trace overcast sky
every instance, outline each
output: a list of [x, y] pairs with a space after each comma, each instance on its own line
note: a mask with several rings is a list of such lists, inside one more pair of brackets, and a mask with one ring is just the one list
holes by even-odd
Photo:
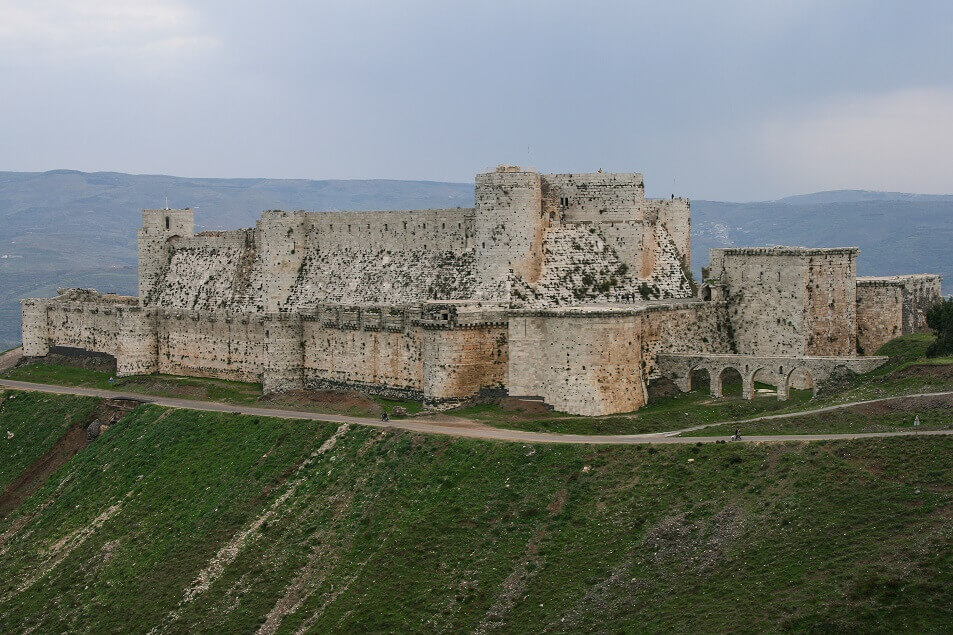
[[757, 200], [828, 189], [851, 188], [953, 194], [953, 3], [948, 0], [635, 2], [482, 0], [291, 2], [140, 0], [0, 0], [0, 170], [37, 171], [60, 168], [217, 177], [374, 178], [471, 181], [474, 173], [500, 163], [531, 165], [544, 172], [643, 171], [649, 194], [728, 200]]

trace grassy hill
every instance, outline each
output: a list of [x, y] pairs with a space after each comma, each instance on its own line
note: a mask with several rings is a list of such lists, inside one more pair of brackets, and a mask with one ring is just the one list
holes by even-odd
[[[951, 438], [906, 438], [803, 444], [607, 447], [484, 442], [377, 429], [141, 406], [64, 464], [38, 491], [0, 521], [0, 632], [292, 632], [468, 631], [485, 632], [847, 630], [941, 632], [953, 621], [953, 475]], [[8, 392], [0, 408], [0, 466], [15, 456], [41, 456], [64, 428], [91, 414], [87, 399]]]

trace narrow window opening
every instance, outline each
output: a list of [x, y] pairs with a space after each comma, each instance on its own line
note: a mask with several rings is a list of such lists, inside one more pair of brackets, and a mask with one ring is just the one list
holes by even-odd
[[170, 229], [170, 218], [171, 217], [167, 216], [165, 218], [165, 228], [166, 230]]

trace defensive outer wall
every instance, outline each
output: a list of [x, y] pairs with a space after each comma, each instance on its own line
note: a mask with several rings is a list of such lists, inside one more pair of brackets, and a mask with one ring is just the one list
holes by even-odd
[[700, 356], [697, 366], [729, 365], [724, 356], [779, 357], [803, 375], [767, 372], [755, 379], [780, 386], [778, 392], [812, 382], [810, 358], [840, 359], [844, 368], [867, 368], [851, 361], [895, 336], [924, 328], [923, 311], [940, 297], [939, 275], [856, 278], [857, 248], [813, 249], [793, 247], [716, 249], [700, 287], [689, 275], [690, 202], [683, 198], [645, 200], [641, 174], [546, 174], [503, 165], [476, 177], [474, 208], [390, 212], [264, 212], [254, 229], [194, 234], [193, 210], [144, 210], [139, 237], [139, 297], [124, 297], [77, 289], [62, 290], [56, 298], [22, 300], [24, 355], [41, 358], [56, 346], [113, 354], [119, 375], [165, 373], [262, 382], [265, 391], [345, 387], [439, 403], [460, 402], [483, 392], [540, 398], [563, 412], [593, 415], [632, 411], [646, 403], [651, 384], [671, 380], [684, 389], [687, 356]]

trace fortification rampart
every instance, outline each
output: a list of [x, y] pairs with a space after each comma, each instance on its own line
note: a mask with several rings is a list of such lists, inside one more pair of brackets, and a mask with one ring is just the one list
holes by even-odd
[[777, 247], [773, 248], [739, 248], [711, 250], [711, 264], [706, 276], [709, 286], [717, 287], [718, 291], [712, 298], [724, 298], [728, 304], [728, 312], [738, 353], [754, 355], [855, 355], [856, 330], [856, 261], [859, 250], [855, 248], [820, 249], [808, 248]]
[[927, 329], [925, 313], [928, 308], [941, 299], [941, 276], [932, 274], [916, 274], [901, 276], [873, 277], [859, 277], [856, 282], [858, 333], [857, 340], [858, 350], [866, 354], [872, 354], [890, 339]]
[[687, 301], [678, 303], [656, 303], [628, 309], [609, 306], [513, 312], [509, 322], [509, 391], [512, 395], [541, 397], [559, 410], [594, 416], [636, 410], [648, 401], [647, 385], [652, 377], [659, 377], [656, 359], [661, 352], [731, 352], [732, 344], [724, 327], [727, 317], [725, 304]]
[[[907, 276], [895, 279], [855, 279], [858, 249], [740, 248], [714, 250], [700, 298], [689, 271], [690, 203], [686, 198], [645, 199], [643, 177], [638, 173], [540, 174], [531, 169], [503, 166], [475, 177], [475, 207], [395, 212], [265, 211], [253, 229], [195, 233], [192, 209], [143, 210], [139, 233], [140, 297], [107, 296], [86, 290], [64, 290], [57, 298], [23, 301], [23, 343], [26, 356], [45, 356], [51, 347], [64, 346], [114, 355], [119, 375], [165, 373], [261, 382], [266, 392], [323, 387], [345, 387], [436, 402], [458, 401], [487, 389], [541, 397], [561, 411], [594, 415], [635, 410], [646, 402], [650, 382], [661, 380], [658, 361], [665, 354], [767, 357], [854, 356], [858, 347], [870, 353], [889, 337], [923, 328], [923, 311], [940, 297], [938, 276]], [[757, 368], [745, 381], [779, 381], [782, 392], [802, 378]]]

